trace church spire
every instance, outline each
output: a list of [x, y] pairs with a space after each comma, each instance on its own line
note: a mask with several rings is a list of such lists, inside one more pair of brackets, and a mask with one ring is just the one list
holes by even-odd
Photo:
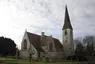
[[71, 24], [70, 21], [69, 15], [67, 7], [67, 6], [66, 4], [65, 10], [65, 14], [64, 25], [62, 29], [63, 30], [68, 28], [73, 29]]

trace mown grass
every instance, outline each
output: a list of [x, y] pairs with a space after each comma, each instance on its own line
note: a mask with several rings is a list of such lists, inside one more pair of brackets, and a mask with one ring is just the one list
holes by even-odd
[[42, 61], [38, 62], [34, 61], [29, 62], [29, 60], [27, 59], [17, 59], [7, 58], [7, 61], [6, 58], [0, 58], [0, 62], [2, 62], [8, 64], [78, 64], [78, 62], [68, 61], [58, 61], [48, 62]]

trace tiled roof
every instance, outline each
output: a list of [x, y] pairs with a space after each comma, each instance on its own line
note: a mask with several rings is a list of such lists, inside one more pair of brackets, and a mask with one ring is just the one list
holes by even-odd
[[36, 49], [38, 51], [44, 52], [44, 51], [40, 46], [40, 38], [41, 36], [31, 33], [27, 32], [28, 37], [30, 42]]
[[[39, 35], [28, 32], [26, 32], [28, 36], [30, 42], [37, 50], [38, 51], [44, 52], [43, 48], [42, 50], [40, 43], [41, 44], [40, 38], [42, 37]], [[55, 45], [56, 51], [58, 52], [62, 51], [61, 52], [63, 51], [62, 45], [58, 39], [54, 38], [53, 38]], [[46, 35], [45, 37], [47, 37]]]
[[54, 39], [55, 47], [56, 51], [58, 52], [62, 52], [63, 50], [63, 46], [58, 39], [54, 38], [52, 39]]

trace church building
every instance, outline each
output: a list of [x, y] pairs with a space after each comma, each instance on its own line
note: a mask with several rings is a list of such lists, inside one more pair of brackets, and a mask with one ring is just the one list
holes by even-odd
[[20, 57], [23, 58], [29, 58], [30, 54], [33, 60], [34, 59], [43, 59], [47, 58], [52, 59], [62, 59], [71, 55], [74, 55], [74, 51], [73, 36], [73, 30], [72, 26], [70, 22], [69, 14], [68, 13], [67, 7], [66, 5], [65, 14], [64, 25], [62, 29], [62, 44], [59, 40], [59, 39], [52, 37], [54, 36], [48, 36], [44, 34], [46, 33], [42, 32], [41, 35], [36, 35], [38, 34], [31, 33], [27, 31], [26, 30], [21, 43]]

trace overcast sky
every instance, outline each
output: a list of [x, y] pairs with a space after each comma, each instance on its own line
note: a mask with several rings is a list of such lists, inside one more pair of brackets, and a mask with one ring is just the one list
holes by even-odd
[[0, 0], [0, 36], [3, 36], [13, 39], [18, 46], [19, 48], [25, 31], [26, 28], [29, 32], [37, 34], [41, 34], [41, 32], [45, 32], [46, 35], [52, 35], [52, 36], [61, 40], [62, 36], [61, 35], [62, 31], [62, 27], [64, 23], [64, 16], [65, 8], [65, 4], [67, 4], [68, 8], [68, 10], [72, 26], [73, 26], [74, 36], [74, 38], [83, 36], [88, 35], [95, 35], [95, 0]]

